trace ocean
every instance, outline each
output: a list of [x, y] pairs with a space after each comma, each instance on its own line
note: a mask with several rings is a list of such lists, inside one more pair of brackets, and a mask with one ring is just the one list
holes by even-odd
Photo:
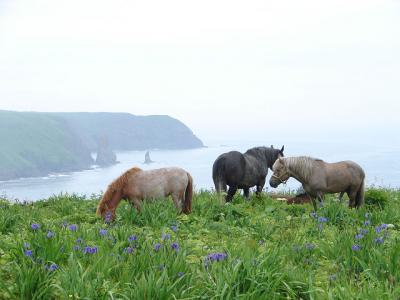
[[[212, 172], [212, 164], [220, 154], [233, 150], [243, 151], [255, 146], [271, 146], [260, 141], [230, 141], [225, 143], [214, 142], [209, 146], [204, 148], [185, 150], [150, 150], [151, 159], [156, 162], [147, 165], [143, 163], [146, 151], [132, 151], [116, 152], [119, 164], [104, 168], [94, 167], [88, 170], [61, 174], [50, 174], [44, 177], [30, 178], [24, 178], [6, 181], [0, 181], [0, 195], [12, 200], [25, 201], [35, 201], [63, 193], [74, 193], [82, 195], [98, 194], [105, 190], [108, 184], [126, 170], [134, 166], [144, 169], [150, 169], [171, 166], [176, 166], [184, 168], [192, 174], [196, 190], [207, 189], [213, 189]], [[315, 141], [294, 141], [285, 143], [285, 156], [307, 155], [322, 159], [328, 162], [333, 162], [343, 160], [353, 160], [362, 166], [366, 173], [366, 186], [379, 186], [393, 188], [400, 188], [400, 147], [391, 145], [376, 146], [359, 143], [350, 144], [343, 141], [331, 141], [327, 142]], [[281, 185], [278, 189], [274, 189], [269, 186], [268, 181], [272, 172], [269, 170], [265, 191], [280, 191], [297, 190], [301, 184], [291, 177], [286, 185]], [[275, 147], [281, 147], [280, 143]]]

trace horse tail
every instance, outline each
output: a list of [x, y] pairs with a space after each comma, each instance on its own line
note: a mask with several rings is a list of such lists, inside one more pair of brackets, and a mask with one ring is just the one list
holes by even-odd
[[364, 203], [364, 177], [363, 179], [358, 190], [356, 194], [355, 203], [356, 207], [361, 207]]
[[192, 176], [188, 173], [187, 172], [188, 182], [188, 183], [186, 187], [185, 194], [184, 202], [182, 212], [186, 214], [192, 213], [191, 212], [191, 206], [193, 195], [193, 181]]
[[212, 175], [215, 188], [216, 192], [219, 193], [225, 190], [224, 186], [223, 188], [224, 183], [223, 176], [223, 171], [222, 158], [220, 157], [214, 162], [213, 167], [213, 173]]

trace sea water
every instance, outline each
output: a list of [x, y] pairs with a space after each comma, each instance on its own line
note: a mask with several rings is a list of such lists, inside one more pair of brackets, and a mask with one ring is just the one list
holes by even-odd
[[[173, 166], [177, 166], [185, 169], [193, 175], [195, 190], [205, 189], [210, 190], [214, 188], [212, 177], [212, 164], [220, 154], [233, 150], [244, 151], [249, 148], [262, 145], [271, 146], [260, 141], [231, 141], [226, 143], [216, 142], [210, 143], [210, 146], [204, 148], [185, 150], [150, 150], [150, 156], [154, 163], [144, 165], [145, 151], [131, 151], [117, 152], [117, 158], [120, 163], [109, 167], [101, 168], [97, 167], [87, 170], [62, 174], [51, 174], [45, 177], [27, 178], [0, 182], [0, 195], [12, 200], [27, 201], [34, 201], [62, 193], [75, 193], [83, 195], [99, 194], [106, 189], [108, 184], [126, 170], [132, 167], [137, 166], [143, 169], [149, 169]], [[400, 147], [372, 146], [358, 143], [350, 144], [346, 142], [292, 141], [285, 144], [285, 156], [307, 155], [322, 159], [328, 162], [333, 162], [343, 160], [353, 160], [362, 166], [366, 173], [366, 184], [394, 188], [400, 188], [400, 161], [396, 158], [400, 157]], [[268, 181], [273, 172], [269, 171], [265, 187], [267, 191], [297, 190], [301, 185], [295, 179], [291, 178], [286, 185], [281, 185], [278, 189], [274, 189], [269, 186]], [[281, 145], [276, 145], [279, 149]]]

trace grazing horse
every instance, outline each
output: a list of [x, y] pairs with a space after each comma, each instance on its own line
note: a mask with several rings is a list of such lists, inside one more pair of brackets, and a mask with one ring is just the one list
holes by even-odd
[[229, 188], [226, 198], [227, 203], [231, 201], [238, 188], [243, 189], [245, 198], [249, 198], [249, 189], [254, 186], [258, 186], [256, 192], [258, 195], [262, 190], [264, 186], [269, 167], [271, 169], [273, 164], [279, 157], [283, 157], [284, 146], [280, 149], [274, 149], [272, 145], [271, 148], [263, 147], [257, 147], [249, 149], [243, 154], [237, 151], [233, 151], [222, 154], [216, 159], [213, 165], [213, 179], [216, 191], [219, 192], [226, 192], [227, 186], [228, 184]]
[[143, 170], [139, 168], [135, 168], [129, 169], [111, 183], [108, 187], [97, 207], [97, 214], [103, 217], [113, 220], [115, 219], [115, 211], [122, 198], [127, 198], [139, 213], [142, 200], [148, 200], [164, 198], [171, 195], [178, 211], [183, 203], [182, 212], [188, 215], [191, 211], [191, 206], [193, 191], [193, 181], [191, 175], [186, 171], [180, 168], [170, 167], [172, 168], [164, 168], [149, 170]]
[[317, 208], [315, 198], [322, 202], [325, 193], [341, 193], [341, 197], [346, 192], [350, 200], [349, 207], [359, 207], [363, 205], [364, 201], [364, 186], [365, 174], [362, 168], [354, 162], [350, 161], [345, 161], [333, 163], [327, 163], [322, 160], [304, 156], [294, 157], [280, 158], [273, 164], [273, 174], [269, 182], [272, 187], [276, 188], [279, 184], [284, 183], [291, 177], [297, 179], [302, 185], [306, 193], [311, 197], [315, 212]]

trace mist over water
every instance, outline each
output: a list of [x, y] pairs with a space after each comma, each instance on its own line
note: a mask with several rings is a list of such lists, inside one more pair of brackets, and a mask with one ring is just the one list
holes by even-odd
[[[209, 147], [189, 150], [150, 150], [151, 159], [156, 162], [148, 165], [144, 164], [145, 151], [135, 151], [117, 152], [117, 156], [120, 163], [106, 168], [96, 168], [73, 173], [59, 174], [36, 178], [26, 178], [0, 182], [0, 194], [12, 199], [33, 201], [45, 198], [58, 193], [98, 194], [105, 190], [108, 184], [126, 170], [134, 166], [144, 169], [149, 169], [173, 166], [182, 167], [192, 174], [196, 190], [214, 188], [212, 177], [212, 164], [220, 154], [233, 150], [237, 150], [243, 152], [249, 148], [256, 146], [271, 146], [264, 141], [259, 140], [233, 141], [210, 140], [206, 142]], [[343, 160], [352, 160], [360, 164], [366, 172], [366, 185], [371, 185], [400, 188], [400, 163], [397, 159], [400, 155], [400, 146], [391, 144], [381, 144], [377, 145], [371, 142], [328, 141], [316, 140], [312, 141], [288, 140], [285, 143], [285, 156], [307, 155], [322, 159], [328, 162], [333, 162]], [[273, 172], [269, 171], [265, 188], [268, 191], [297, 190], [301, 184], [291, 177], [286, 185], [281, 185], [278, 189], [274, 189], [269, 186], [268, 181]], [[281, 147], [283, 143], [276, 139], [271, 140], [275, 147]]]

